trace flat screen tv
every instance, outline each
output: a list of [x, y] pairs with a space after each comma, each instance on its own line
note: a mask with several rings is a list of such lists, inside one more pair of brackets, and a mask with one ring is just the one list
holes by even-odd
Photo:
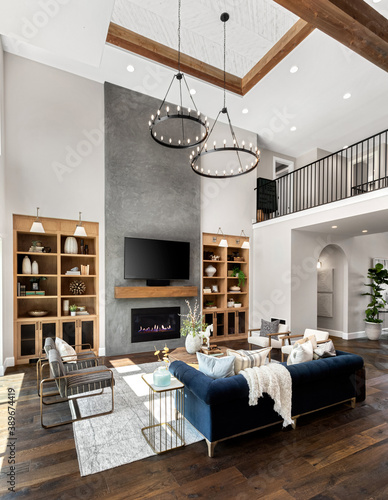
[[124, 254], [124, 278], [127, 279], [168, 280], [188, 280], [190, 273], [190, 242], [136, 238], [125, 237]]

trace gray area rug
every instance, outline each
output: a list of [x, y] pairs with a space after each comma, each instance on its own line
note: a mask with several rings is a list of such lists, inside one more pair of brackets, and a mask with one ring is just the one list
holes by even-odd
[[[148, 400], [148, 387], [140, 376], [145, 373], [152, 373], [160, 363], [150, 363], [138, 365], [130, 365], [113, 369], [115, 381], [114, 399], [115, 405], [114, 413], [108, 415], [73, 423], [73, 429], [81, 477], [106, 470], [151, 456], [155, 454], [142, 435], [141, 428], [149, 425]], [[75, 411], [82, 416], [90, 415], [97, 412], [107, 411], [110, 407], [111, 395], [110, 389], [106, 389], [104, 394], [96, 397], [78, 400], [76, 408], [72, 407], [73, 415]], [[185, 421], [185, 443], [190, 444], [202, 440], [202, 436], [193, 428], [189, 422]]]

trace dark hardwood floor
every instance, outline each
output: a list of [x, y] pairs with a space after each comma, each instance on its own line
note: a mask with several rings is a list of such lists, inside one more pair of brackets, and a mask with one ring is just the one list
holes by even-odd
[[[39, 400], [36, 392], [34, 364], [8, 369], [6, 376], [0, 379], [0, 449], [1, 469], [0, 499], [5, 500], [10, 498], [81, 500], [107, 498], [111, 500], [144, 498], [163, 500], [204, 498], [248, 500], [262, 498], [270, 500], [305, 499], [388, 499], [388, 338], [386, 334], [380, 341], [357, 340], [347, 341], [333, 339], [337, 348], [359, 354], [364, 358], [367, 369], [367, 400], [353, 409], [346, 405], [341, 405], [300, 418], [296, 430], [282, 430], [280, 425], [217, 444], [215, 458], [208, 458], [204, 441], [170, 452], [83, 478], [79, 474], [78, 464], [71, 425], [45, 430], [40, 427]], [[9, 387], [16, 390], [16, 469], [11, 471], [7, 461], [11, 451], [7, 428], [8, 410], [7, 396]], [[155, 360], [152, 352], [104, 359], [108, 366], [150, 362]], [[7, 491], [10, 471], [16, 475], [15, 493]], [[238, 347], [248, 347], [243, 342]]]

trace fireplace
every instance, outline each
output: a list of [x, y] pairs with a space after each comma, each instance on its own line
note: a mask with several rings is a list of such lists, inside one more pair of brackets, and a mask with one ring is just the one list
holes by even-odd
[[162, 340], [175, 339], [180, 338], [180, 307], [165, 307], [163, 308], [152, 308], [132, 309], [132, 343], [144, 342]]

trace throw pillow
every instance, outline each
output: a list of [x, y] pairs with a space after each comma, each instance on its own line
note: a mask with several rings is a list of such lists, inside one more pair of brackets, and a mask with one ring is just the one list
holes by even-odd
[[297, 364], [313, 360], [313, 346], [312, 341], [308, 340], [302, 343], [298, 342], [294, 344], [290, 354], [289, 355], [287, 361], [287, 365]]
[[[65, 357], [64, 362], [68, 362], [75, 363], [77, 360], [77, 354], [73, 347], [68, 344], [64, 340], [57, 337], [55, 341], [55, 346], [59, 353], [62, 358]], [[69, 356], [71, 357], [66, 357]]]
[[197, 351], [198, 369], [204, 374], [213, 379], [226, 378], [234, 375], [234, 364], [235, 358], [232, 356], [228, 356], [220, 358], [210, 355], [206, 355]]
[[314, 359], [317, 359], [336, 356], [336, 351], [333, 343], [331, 339], [329, 341], [318, 345], [314, 350], [314, 354], [313, 355]]
[[[280, 332], [279, 331], [279, 320], [273, 321], [274, 322], [267, 321], [262, 319], [261, 322], [260, 336], [268, 336], [268, 334], [272, 334]], [[273, 336], [272, 338], [277, 340], [279, 336]]]
[[235, 356], [234, 369], [235, 373], [237, 374], [242, 370], [256, 366], [258, 367], [264, 365], [266, 361], [268, 355], [272, 348], [268, 347], [262, 349], [250, 351], [241, 350], [237, 350], [227, 349], [227, 355]]
[[313, 349], [316, 349], [317, 347], [317, 343], [316, 336], [314, 335], [312, 335], [308, 337], [305, 337], [297, 341], [296, 343], [303, 344], [306, 342], [310, 341], [313, 347]]

